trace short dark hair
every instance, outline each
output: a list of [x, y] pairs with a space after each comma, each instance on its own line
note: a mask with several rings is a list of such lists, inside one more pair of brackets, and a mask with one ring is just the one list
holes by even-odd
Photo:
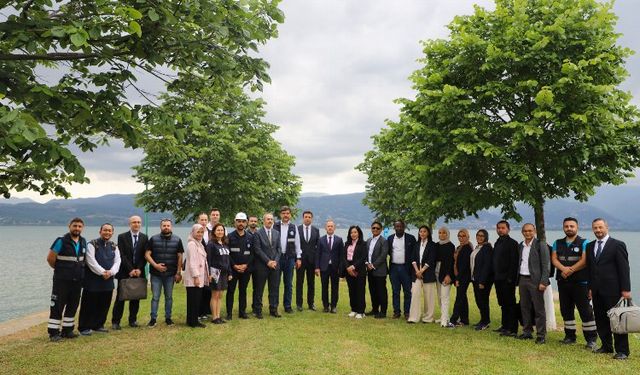
[[506, 225], [508, 229], [510, 229], [510, 225], [508, 221], [503, 219], [504, 220], [501, 220], [497, 222], [496, 227], [501, 224], [505, 224]]
[[82, 223], [80, 224], [84, 225], [84, 221], [80, 218], [78, 217], [76, 217], [70, 220], [72, 221], [69, 222], [69, 226], [70, 226], [74, 223]]
[[563, 224], [568, 221], [572, 221], [576, 223], [578, 226], [578, 220], [576, 218], [572, 217], [567, 217], [563, 219]]
[[219, 213], [220, 213], [220, 210], [219, 209], [214, 207], [214, 209], [213, 207], [210, 211], [210, 213], [216, 211]]
[[291, 212], [291, 210], [289, 206], [284, 205], [282, 206], [281, 207], [279, 212], [281, 213], [287, 211]]
[[253, 218], [259, 219], [257, 215], [250, 215], [249, 214], [248, 219]]
[[595, 218], [592, 222], [592, 224], [598, 221], [603, 221], [606, 225], [607, 221], [604, 218], [599, 217]]
[[301, 214], [304, 216], [306, 214], [312, 215], [310, 216], [313, 217], [313, 213], [309, 210], [306, 210]]
[[163, 218], [162, 220], [161, 218], [160, 225], [162, 225], [162, 223], [167, 222], [172, 223], [172, 219], [168, 218]]
[[398, 219], [394, 221], [394, 226], [395, 224], [396, 223], [401, 223], [403, 227], [406, 227], [405, 223], [402, 219]]
[[103, 223], [100, 227], [100, 231], [102, 231], [103, 227], [108, 225], [109, 226], [112, 228], [113, 231], [114, 227], [111, 223]]

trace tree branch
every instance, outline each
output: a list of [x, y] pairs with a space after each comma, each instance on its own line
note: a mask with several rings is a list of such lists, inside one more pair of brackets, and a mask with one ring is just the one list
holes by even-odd
[[[38, 55], [24, 54], [0, 54], [0, 61], [32, 61], [36, 60], [57, 61], [80, 60], [101, 57], [105, 54], [101, 53], [82, 53], [60, 52], [55, 53], [43, 54]], [[114, 56], [120, 56], [125, 55], [129, 53], [129, 51], [125, 52], [121, 52], [113, 55]]]
[[28, 15], [28, 11], [29, 9], [33, 4], [35, 0], [28, 0], [23, 6], [23, 8], [21, 14], [20, 13], [21, 18], [26, 19]]

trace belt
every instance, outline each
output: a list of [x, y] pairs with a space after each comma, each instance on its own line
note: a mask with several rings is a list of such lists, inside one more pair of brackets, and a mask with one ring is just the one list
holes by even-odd
[[526, 275], [520, 274], [520, 277], [527, 278], [531, 278], [531, 276], [530, 275]]

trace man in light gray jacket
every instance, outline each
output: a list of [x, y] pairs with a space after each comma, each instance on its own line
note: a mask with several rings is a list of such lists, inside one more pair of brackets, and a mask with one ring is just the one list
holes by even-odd
[[549, 277], [550, 261], [548, 245], [545, 242], [535, 238], [536, 230], [534, 224], [528, 223], [522, 227], [522, 233], [525, 240], [519, 244], [519, 267], [518, 282], [520, 298], [520, 305], [523, 323], [523, 333], [517, 338], [524, 339], [533, 339], [532, 332], [532, 307], [535, 314], [536, 336], [536, 344], [544, 344], [546, 333], [546, 318], [544, 300], [544, 292], [549, 284]]
[[372, 236], [366, 242], [368, 253], [367, 261], [366, 262], [370, 294], [372, 305], [372, 310], [366, 314], [371, 315], [378, 319], [382, 319], [386, 317], [388, 303], [387, 280], [388, 269], [387, 265], [388, 247], [388, 243], [382, 234], [382, 224], [376, 220], [371, 226]]

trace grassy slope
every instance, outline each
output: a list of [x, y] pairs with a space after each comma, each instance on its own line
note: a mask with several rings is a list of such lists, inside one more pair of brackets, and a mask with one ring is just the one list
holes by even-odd
[[[49, 373], [100, 373], [197, 374], [212, 373], [227, 374], [244, 373], [305, 374], [411, 374], [416, 373], [463, 374], [527, 373], [540, 374], [637, 373], [640, 369], [640, 335], [630, 335], [632, 358], [625, 362], [613, 361], [609, 355], [595, 355], [584, 349], [582, 344], [568, 347], [558, 344], [563, 332], [550, 332], [547, 345], [539, 346], [530, 341], [523, 342], [510, 338], [501, 338], [491, 331], [476, 332], [468, 328], [444, 329], [434, 324], [409, 325], [402, 320], [377, 320], [369, 318], [358, 321], [346, 317], [348, 302], [346, 283], [341, 282], [339, 314], [306, 311], [275, 319], [267, 317], [261, 321], [254, 318], [246, 321], [234, 320], [224, 325], [210, 325], [205, 329], [192, 329], [184, 326], [185, 296], [183, 286], [176, 288], [174, 298], [174, 319], [178, 324], [172, 327], [165, 326], [163, 320], [163, 301], [160, 307], [161, 314], [157, 328], [125, 329], [104, 335], [94, 335], [60, 343], [48, 343], [44, 324], [12, 336], [0, 338], [0, 373], [24, 374]], [[140, 323], [147, 323], [149, 304], [149, 299], [141, 304]], [[493, 295], [492, 300], [493, 327], [497, 325], [499, 311]], [[471, 301], [471, 322], [478, 321], [477, 309]], [[319, 305], [319, 281], [316, 300]]]

